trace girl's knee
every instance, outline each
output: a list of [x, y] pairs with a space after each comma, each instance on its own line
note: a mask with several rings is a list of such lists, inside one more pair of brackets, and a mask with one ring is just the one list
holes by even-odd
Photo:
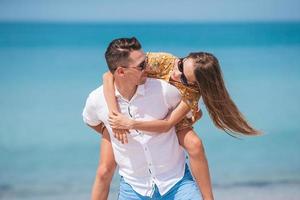
[[204, 149], [202, 141], [192, 129], [188, 130], [184, 130], [178, 133], [178, 137], [180, 145], [187, 151], [190, 156], [200, 156], [204, 154]]
[[190, 156], [200, 156], [198, 155], [204, 153], [204, 150], [202, 140], [193, 132], [192, 134], [188, 134], [185, 139], [185, 143], [184, 141], [185, 146], [184, 146], [186, 150]]
[[192, 138], [188, 143], [187, 141], [186, 148], [186, 149], [190, 155], [196, 155], [200, 154], [205, 151], [204, 150], [202, 141], [199, 137], [196, 137]]

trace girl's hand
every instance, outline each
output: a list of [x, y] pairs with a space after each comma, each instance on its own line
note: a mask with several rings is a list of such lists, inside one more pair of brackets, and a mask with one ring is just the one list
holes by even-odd
[[112, 112], [109, 116], [108, 123], [109, 121], [110, 126], [114, 129], [126, 129], [128, 130], [133, 128], [133, 120], [125, 116], [120, 113]]
[[128, 143], [127, 133], [129, 133], [129, 130], [123, 129], [115, 129], [113, 128], [114, 137], [119, 140], [122, 144], [124, 144]]
[[203, 113], [201, 109], [199, 109], [196, 113], [196, 114], [193, 121], [195, 122], [200, 119], [203, 115]]

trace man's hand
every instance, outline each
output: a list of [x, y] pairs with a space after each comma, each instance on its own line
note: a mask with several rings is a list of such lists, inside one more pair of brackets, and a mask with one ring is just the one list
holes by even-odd
[[114, 137], [119, 140], [122, 144], [124, 144], [128, 143], [128, 140], [127, 135], [129, 132], [129, 130], [127, 129], [115, 129], [113, 128]]

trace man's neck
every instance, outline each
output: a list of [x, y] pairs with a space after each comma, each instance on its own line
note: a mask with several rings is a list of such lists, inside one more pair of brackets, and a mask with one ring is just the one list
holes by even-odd
[[115, 80], [115, 85], [119, 92], [122, 96], [124, 98], [129, 101], [131, 100], [131, 99], [134, 95], [137, 89], [137, 86], [136, 85], [132, 85], [128, 84], [128, 82], [123, 81], [119, 80]]

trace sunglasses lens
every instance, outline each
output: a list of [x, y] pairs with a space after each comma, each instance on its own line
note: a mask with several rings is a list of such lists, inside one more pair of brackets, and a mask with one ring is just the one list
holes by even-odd
[[180, 58], [179, 62], [178, 63], [178, 69], [182, 74], [183, 72], [183, 62], [184, 58]]
[[138, 66], [140, 70], [144, 70], [145, 68], [145, 61], [144, 61]]
[[182, 68], [182, 63], [183, 62], [179, 61], [178, 65], [178, 69], [181, 73], [183, 69], [182, 70], [183, 66]]
[[185, 85], [188, 86], [189, 85], [187, 79], [183, 73], [182, 73], [180, 77], [181, 82]]

